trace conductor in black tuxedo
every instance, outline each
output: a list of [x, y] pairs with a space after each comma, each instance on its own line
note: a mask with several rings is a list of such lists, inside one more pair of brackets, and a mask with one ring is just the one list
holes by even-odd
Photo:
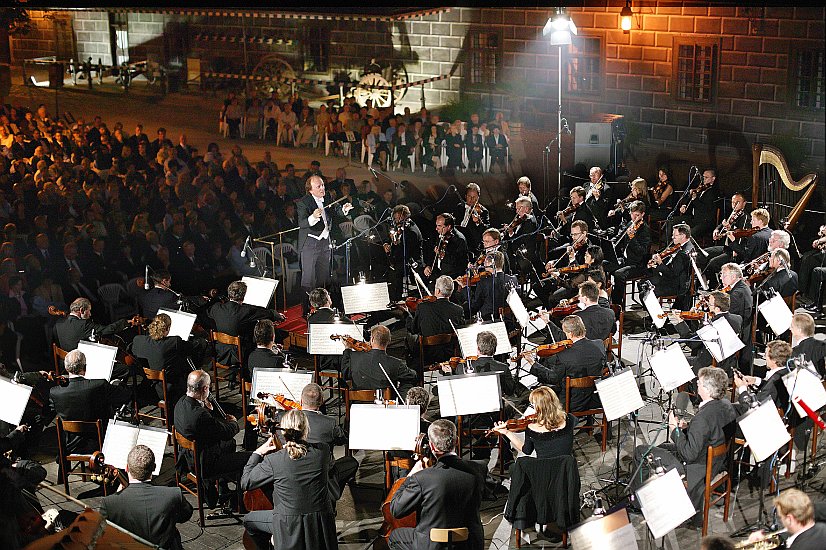
[[792, 357], [803, 355], [806, 360], [810, 361], [814, 364], [817, 371], [822, 377], [826, 375], [826, 341], [820, 340], [814, 338], [815, 330], [815, 323], [813, 318], [809, 313], [801, 312], [796, 312], [793, 316], [790, 330], [794, 346], [791, 353]]
[[[318, 287], [328, 287], [330, 282], [331, 257], [330, 240], [330, 232], [332, 228], [333, 214], [324, 204], [325, 196], [325, 182], [319, 175], [313, 175], [308, 178], [305, 184], [307, 194], [297, 201], [297, 213], [299, 229], [298, 244], [302, 274], [301, 281], [301, 287], [307, 293]], [[345, 216], [352, 207], [352, 203], [345, 203], [341, 210]], [[304, 305], [305, 314], [309, 313], [309, 304], [305, 300]]]
[[[243, 303], [247, 290], [247, 284], [241, 281], [233, 281], [227, 288], [228, 301], [212, 305], [208, 310], [207, 314], [214, 321], [216, 330], [231, 336], [241, 336], [242, 354], [247, 355], [252, 348], [252, 331], [256, 322], [261, 319], [268, 319], [274, 321], [282, 321], [285, 317], [275, 310]], [[216, 360], [225, 365], [237, 364], [239, 360], [235, 346], [216, 343]]]
[[157, 313], [159, 308], [163, 308], [175, 310], [178, 309], [179, 295], [171, 290], [171, 276], [167, 270], [159, 270], [152, 273], [151, 278], [152, 287], [147, 290], [142, 289], [138, 296], [138, 300], [142, 316], [146, 318], [153, 318]]
[[376, 325], [370, 329], [371, 336], [370, 340], [371, 350], [366, 352], [345, 349], [342, 358], [342, 372], [345, 379], [352, 382], [352, 388], [356, 390], [371, 389], [387, 389], [391, 384], [397, 388], [399, 393], [403, 395], [418, 382], [418, 376], [416, 372], [405, 365], [401, 360], [387, 354], [386, 349], [390, 343], [391, 337], [390, 330], [383, 325]]
[[[235, 417], [231, 415], [222, 416], [210, 399], [210, 375], [204, 371], [196, 369], [187, 376], [187, 393], [176, 403], [174, 411], [175, 430], [183, 436], [197, 443], [199, 452], [202, 478], [198, 482], [208, 508], [213, 508], [228, 502], [230, 495], [226, 479], [239, 479], [242, 468], [250, 456], [250, 452], [236, 452], [234, 437], [240, 430]], [[180, 473], [194, 472], [194, 458], [189, 450], [182, 450], [178, 457], [176, 467]], [[213, 481], [219, 479], [219, 486], [216, 492]]]
[[433, 466], [425, 469], [421, 461], [417, 462], [391, 500], [390, 511], [397, 519], [416, 511], [418, 520], [416, 528], [397, 528], [390, 534], [390, 550], [440, 550], [443, 545], [430, 541], [431, 528], [468, 528], [469, 534], [467, 542], [454, 544], [454, 548], [481, 549], [484, 544], [484, 534], [479, 512], [486, 471], [484, 466], [474, 462], [463, 460], [456, 454], [457, 433], [455, 425], [450, 420], [440, 419], [433, 422], [428, 429], [429, 446], [436, 460]]
[[77, 298], [71, 303], [68, 315], [54, 326], [59, 347], [67, 352], [76, 349], [80, 340], [94, 341], [100, 336], [112, 335], [127, 328], [127, 319], [118, 320], [108, 325], [101, 325], [92, 320], [92, 304], [87, 298]]
[[153, 485], [150, 480], [156, 464], [153, 451], [145, 445], [137, 445], [128, 453], [126, 469], [130, 484], [120, 492], [102, 498], [100, 512], [105, 518], [123, 528], [162, 548], [170, 550], [183, 550], [181, 537], [175, 524], [187, 522], [192, 516], [193, 508], [185, 498], [180, 488]]
[[[530, 371], [541, 383], [552, 386], [558, 395], [565, 397], [565, 377], [577, 378], [589, 376], [601, 376], [606, 366], [606, 350], [602, 341], [586, 339], [585, 325], [580, 317], [572, 315], [565, 318], [562, 323], [562, 327], [567, 339], [572, 340], [572, 345], [567, 349], [537, 363], [533, 355], [527, 355], [526, 359], [531, 366]], [[571, 402], [568, 407], [571, 412], [583, 411], [599, 405], [599, 401], [592, 388], [571, 389]]]
[[[419, 348], [419, 338], [451, 333], [454, 326], [462, 326], [464, 315], [463, 308], [449, 300], [454, 290], [454, 282], [448, 275], [442, 275], [435, 280], [434, 291], [435, 301], [422, 301], [417, 307], [414, 314], [406, 318], [406, 326], [408, 333], [407, 343], [411, 358], [407, 365], [418, 364]], [[452, 356], [453, 350], [453, 343], [442, 345], [424, 346], [424, 364], [445, 360]]]

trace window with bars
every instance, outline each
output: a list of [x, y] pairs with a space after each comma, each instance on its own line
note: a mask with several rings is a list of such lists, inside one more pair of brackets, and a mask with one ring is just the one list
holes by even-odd
[[327, 72], [329, 69], [329, 48], [330, 34], [328, 28], [317, 26], [307, 28], [304, 34], [304, 39], [302, 43], [303, 64], [305, 72]]
[[682, 41], [675, 39], [674, 66], [673, 74], [675, 74], [674, 93], [677, 100], [704, 103], [712, 103], [716, 90], [719, 59], [719, 42], [714, 40], [702, 41], [693, 40], [689, 41]]
[[497, 83], [497, 71], [501, 56], [501, 36], [499, 32], [488, 30], [470, 30], [467, 41], [468, 65], [468, 75], [470, 84], [478, 84], [493, 85]]
[[567, 91], [572, 94], [591, 95], [600, 93], [602, 89], [603, 55], [602, 47], [603, 41], [601, 37], [580, 35], [574, 38], [567, 63]]
[[792, 104], [798, 107], [825, 110], [824, 99], [824, 50], [820, 50], [794, 50], [791, 55], [790, 72], [789, 80], [792, 94], [790, 99]]

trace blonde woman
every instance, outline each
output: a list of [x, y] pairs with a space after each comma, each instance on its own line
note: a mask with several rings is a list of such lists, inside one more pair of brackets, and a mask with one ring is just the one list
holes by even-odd
[[[190, 370], [186, 359], [193, 351], [193, 345], [178, 336], [170, 336], [171, 320], [169, 315], [162, 313], [155, 316], [146, 329], [149, 334], [142, 334], [135, 337], [130, 345], [130, 351], [136, 357], [143, 360], [149, 369], [157, 371], [163, 370], [166, 378], [168, 397], [170, 402], [176, 403], [178, 398], [186, 392], [186, 377]], [[156, 387], [159, 399], [163, 399], [161, 388]]]
[[541, 386], [530, 393], [529, 400], [536, 413], [536, 419], [526, 427], [524, 434], [524, 442], [513, 432], [507, 428], [505, 422], [499, 422], [493, 427], [494, 431], [507, 437], [516, 450], [528, 455], [536, 451], [537, 458], [548, 458], [573, 454], [573, 430], [576, 423], [574, 416], [565, 412], [556, 393], [550, 387]]
[[274, 539], [274, 547], [283, 550], [328, 550], [337, 548], [337, 541], [334, 502], [328, 492], [328, 480], [331, 458], [330, 447], [324, 443], [308, 444], [309, 424], [306, 414], [300, 410], [291, 410], [282, 415], [280, 423], [285, 441], [283, 448], [279, 450], [272, 438], [255, 450], [244, 468], [241, 480], [243, 491], [264, 487], [272, 487], [273, 500], [276, 504], [273, 510], [250, 512], [244, 518], [244, 526], [259, 548], [268, 548], [270, 537]]

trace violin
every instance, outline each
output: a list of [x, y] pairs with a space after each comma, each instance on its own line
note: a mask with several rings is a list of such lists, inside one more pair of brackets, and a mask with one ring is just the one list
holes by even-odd
[[414, 313], [420, 303], [425, 302], [435, 302], [438, 298], [435, 296], [427, 296], [420, 298], [410, 296], [403, 301], [391, 303], [388, 307], [406, 307], [410, 311]]
[[[676, 253], [680, 250], [681, 246], [680, 244], [675, 244], [657, 253], [655, 256], [657, 256], [662, 260]], [[648, 268], [655, 268], [657, 265], [653, 258], [648, 263]]]
[[129, 326], [134, 327], [142, 327], [146, 325], [147, 319], [139, 315], [135, 315], [126, 321]]
[[635, 238], [637, 232], [640, 228], [644, 222], [643, 218], [641, 218], [635, 222], [627, 229], [626, 234], [628, 235], [629, 241]]
[[714, 181], [704, 181], [695, 189], [690, 192], [690, 198], [686, 205], [686, 210], [693, 202], [693, 201], [700, 197], [709, 189], [713, 186]]
[[511, 361], [515, 362], [519, 359], [530, 355], [534, 355], [539, 358], [543, 358], [552, 356], [571, 347], [574, 343], [570, 340], [566, 339], [552, 344], [541, 345], [534, 349], [522, 352], [511, 358]]
[[750, 276], [761, 271], [760, 268], [763, 264], [765, 264], [769, 261], [771, 253], [769, 252], [765, 252], [753, 260], [746, 264], [743, 270], [744, 274]]
[[812, 245], [813, 249], [824, 250], [826, 247], [826, 226], [821, 226], [819, 230], [818, 236], [819, 238], [813, 241]]
[[750, 228], [738, 229], [731, 232], [734, 238], [734, 239], [745, 238], [749, 237], [760, 231], [761, 228], [754, 228]]
[[[524, 432], [530, 424], [535, 422], [538, 414], [534, 413], [518, 419], [510, 419], [505, 422], [504, 428], [511, 432]], [[505, 435], [491, 429], [484, 433], [486, 437], [492, 434], [501, 435], [499, 436]]]
[[50, 382], [56, 383], [58, 385], [63, 387], [68, 386], [69, 382], [68, 376], [62, 375], [57, 374], [51, 371], [46, 371], [44, 377]]
[[274, 394], [263, 392], [259, 392], [256, 397], [261, 400], [269, 398], [273, 399], [277, 403], [281, 405], [286, 410], [302, 410], [301, 403], [287, 398], [282, 394]]
[[631, 193], [628, 196], [622, 199], [618, 200], [614, 208], [608, 212], [608, 217], [612, 217], [618, 212], [622, 211], [627, 205], [638, 199]]
[[452, 372], [456, 372], [459, 365], [466, 365], [468, 361], [474, 361], [478, 360], [478, 356], [469, 356], [465, 358], [457, 357], [452, 357], [447, 361], [436, 363], [428, 367], [428, 371], [444, 370], [449, 368]]
[[582, 203], [575, 204], [571, 203], [571, 204], [561, 211], [557, 212], [557, 217], [561, 217], [564, 221], [567, 216], [571, 214], [576, 212]]
[[718, 240], [724, 237], [726, 232], [732, 225], [737, 219], [743, 215], [745, 211], [742, 209], [733, 211], [727, 219], [719, 226], [714, 231], [712, 236], [714, 240]]
[[334, 334], [329, 336], [331, 340], [340, 340], [344, 343], [345, 347], [353, 351], [364, 352], [369, 351], [372, 349], [371, 345], [367, 342], [359, 341], [352, 337], [347, 335], [342, 335]]
[[473, 286], [480, 282], [480, 280], [488, 277], [492, 276], [492, 273], [487, 271], [483, 271], [478, 274], [473, 276], [468, 279], [468, 275], [463, 275], [454, 279], [454, 282], [462, 286]]
[[651, 190], [651, 194], [655, 201], [658, 202], [667, 189], [671, 182], [667, 181], [661, 181]]
[[[673, 310], [669, 313], [679, 315], [680, 318], [684, 320], [701, 321], [705, 317], [711, 314], [710, 312], [706, 311], [675, 311]], [[658, 315], [658, 318], [663, 319], [668, 318], [669, 312], [665, 312]]]
[[573, 314], [579, 309], [578, 302], [578, 297], [574, 297], [568, 302], [563, 305], [559, 305], [551, 309], [550, 314], [551, 318], [563, 318]]
[[525, 220], [527, 216], [522, 216], [517, 214], [513, 220], [506, 226], [503, 227], [502, 232], [509, 235], [513, 233]]
[[447, 233], [447, 234], [440, 236], [440, 240], [435, 250], [436, 257], [441, 260], [445, 258], [446, 247], [453, 233]]
[[566, 266], [559, 269], [558, 272], [561, 274], [575, 274], [580, 273], [587, 270], [591, 266], [588, 264], [584, 264], [580, 265]]

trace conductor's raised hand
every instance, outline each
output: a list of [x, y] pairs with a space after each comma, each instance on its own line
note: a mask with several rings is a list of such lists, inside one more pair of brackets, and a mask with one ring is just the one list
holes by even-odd
[[348, 215], [348, 214], [354, 207], [352, 203], [345, 203], [342, 207], [342, 211], [344, 215]]

